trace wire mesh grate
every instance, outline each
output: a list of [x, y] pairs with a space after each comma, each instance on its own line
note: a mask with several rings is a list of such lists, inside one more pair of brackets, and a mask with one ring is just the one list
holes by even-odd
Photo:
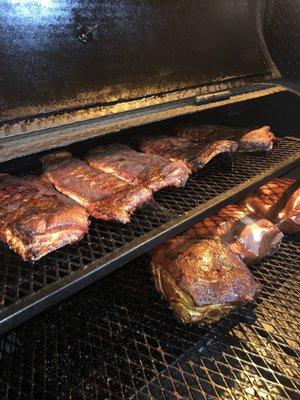
[[[156, 390], [156, 394], [160, 393], [160, 398], [176, 398], [176, 393], [183, 397], [204, 399], [210, 398], [235, 399], [298, 399], [300, 391], [300, 339], [299, 335], [300, 321], [299, 307], [300, 289], [300, 243], [286, 240], [278, 254], [265, 260], [253, 270], [255, 276], [264, 286], [255, 308], [253, 304], [242, 308], [233, 316], [225, 319], [215, 326], [207, 336], [207, 342], [205, 346], [196, 345], [185, 354], [181, 360], [177, 360], [162, 373], [164, 379], [172, 381], [170, 396], [166, 394], [164, 385], [156, 378], [143, 389], [142, 393], [148, 395]], [[142, 394], [137, 398], [143, 398]]]
[[263, 289], [255, 304], [246, 305], [213, 327], [187, 326], [177, 321], [165, 303], [155, 291], [147, 254], [62, 303], [7, 334], [0, 339], [0, 398], [7, 399], [162, 399], [289, 399], [295, 400], [299, 398], [300, 384], [300, 316], [299, 311], [300, 283], [300, 242], [286, 237], [279, 252], [251, 268], [253, 273], [263, 285]]
[[[197, 206], [201, 205], [241, 183], [246, 181], [286, 160], [296, 152], [300, 150], [300, 142], [285, 139], [279, 141], [273, 152], [269, 154], [253, 154], [249, 155], [241, 154], [235, 155], [231, 168], [224, 160], [218, 160], [190, 178], [184, 188], [176, 189], [170, 188], [162, 190], [155, 194], [155, 203], [144, 207], [135, 213], [130, 224], [124, 225], [111, 222], [92, 221], [89, 231], [82, 241], [77, 244], [68, 246], [52, 253], [35, 263], [22, 262], [19, 257], [7, 248], [4, 244], [0, 244], [0, 321], [4, 312], [9, 312], [11, 305], [22, 304], [23, 298], [34, 302], [34, 296], [39, 294], [40, 289], [49, 288], [51, 293], [51, 284], [58, 283], [63, 287], [65, 283], [64, 279], [69, 277], [77, 271], [85, 271], [85, 267], [96, 261], [100, 266], [105, 257], [109, 256], [113, 259], [115, 252], [126, 244], [130, 245], [137, 238], [143, 239], [143, 235], [151, 232]], [[37, 166], [35, 171], [29, 170], [35, 165], [31, 155], [28, 171], [22, 167], [21, 163], [18, 159], [18, 167], [24, 173], [40, 172]], [[130, 251], [135, 252], [135, 244]]]

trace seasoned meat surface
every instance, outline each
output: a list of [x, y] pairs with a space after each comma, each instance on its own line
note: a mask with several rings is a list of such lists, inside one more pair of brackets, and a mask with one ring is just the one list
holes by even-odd
[[217, 125], [199, 124], [191, 123], [189, 124], [181, 124], [175, 127], [175, 132], [178, 137], [188, 139], [192, 141], [203, 143], [212, 142], [218, 140], [234, 140], [239, 142], [238, 151], [249, 152], [264, 152], [271, 151], [276, 140], [276, 136], [271, 131], [270, 126], [263, 126], [263, 127], [251, 130], [243, 128], [221, 126]]
[[85, 209], [70, 199], [57, 192], [45, 179], [35, 178], [33, 177], [22, 179], [17, 178], [8, 174], [0, 174], [0, 237], [5, 242], [17, 253], [25, 260], [36, 260], [48, 253], [62, 247], [67, 244], [73, 243], [81, 239], [87, 231], [89, 223], [88, 216]]
[[249, 152], [267, 152], [272, 150], [275, 142], [277, 140], [275, 135], [271, 131], [269, 126], [265, 126], [243, 134], [239, 142], [238, 151]]
[[83, 161], [75, 158], [69, 152], [56, 152], [43, 157], [44, 169], [46, 175], [57, 190], [73, 199], [85, 207], [89, 214], [96, 218], [106, 220], [115, 220], [124, 223], [129, 222], [131, 213], [143, 204], [152, 200], [152, 194], [150, 190], [140, 186], [134, 186], [112, 175], [96, 170]]
[[209, 142], [222, 139], [226, 139], [233, 140], [235, 137], [237, 141], [240, 139], [243, 133], [241, 129], [236, 127], [230, 128], [225, 126], [217, 125], [206, 124], [194, 123], [181, 123], [174, 127], [174, 132], [177, 137], [184, 138], [193, 141], [198, 142]]
[[105, 172], [110, 173], [131, 184], [143, 186], [153, 191], [156, 191], [165, 187], [172, 186], [179, 187], [184, 186], [191, 172], [184, 162], [180, 161], [170, 161], [160, 156], [153, 154], [147, 154], [135, 151], [125, 144], [117, 143], [106, 146], [100, 146], [90, 151], [85, 160], [92, 167]]
[[286, 203], [284, 207], [278, 215], [277, 219], [277, 223], [280, 230], [286, 234], [292, 235], [300, 232], [300, 188], [297, 188]]
[[300, 232], [300, 182], [290, 179], [282, 178], [278, 178], [267, 183], [256, 190], [241, 203], [241, 206], [246, 208], [275, 223], [284, 234], [294, 234]]
[[184, 161], [189, 168], [193, 171], [199, 170], [215, 157], [220, 154], [230, 154], [235, 152], [238, 146], [236, 142], [231, 140], [220, 140], [209, 143], [195, 143], [185, 138], [181, 138], [165, 135], [156, 135], [140, 140], [140, 149], [146, 153], [156, 154], [173, 161]]
[[257, 262], [263, 258], [273, 253], [280, 247], [283, 235], [276, 225], [266, 219], [259, 217], [252, 212], [241, 208], [235, 205], [229, 205], [213, 215], [196, 224], [190, 229], [183, 234], [189, 237], [200, 238], [219, 238], [223, 243], [228, 245], [232, 251], [236, 254], [248, 265], [252, 263]]
[[192, 239], [182, 235], [168, 241], [155, 249], [151, 254], [153, 271], [156, 287], [168, 301], [180, 319], [184, 322], [200, 322], [210, 323], [215, 322], [232, 311], [239, 305], [253, 300], [260, 287], [244, 263], [227, 247], [219, 240], [206, 239], [202, 240]]

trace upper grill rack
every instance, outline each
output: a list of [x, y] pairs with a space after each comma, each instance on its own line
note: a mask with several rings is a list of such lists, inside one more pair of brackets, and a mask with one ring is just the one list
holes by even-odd
[[[144, 208], [135, 213], [130, 224], [124, 225], [108, 222], [92, 221], [89, 231], [82, 241], [75, 245], [67, 246], [50, 254], [34, 264], [23, 262], [3, 244], [0, 244], [0, 332], [7, 330], [49, 306], [75, 292], [99, 278], [149, 250], [169, 237], [184, 230], [194, 222], [220, 206], [232, 201], [252, 186], [256, 185], [295, 166], [299, 159], [300, 149], [300, 141], [282, 138], [270, 154], [235, 155], [231, 169], [220, 161], [213, 163], [190, 178], [184, 188], [176, 189], [170, 188], [162, 190], [155, 195], [155, 203]], [[21, 160], [16, 160], [19, 169], [22, 169]], [[26, 170], [22, 172], [35, 172], [30, 169]]]

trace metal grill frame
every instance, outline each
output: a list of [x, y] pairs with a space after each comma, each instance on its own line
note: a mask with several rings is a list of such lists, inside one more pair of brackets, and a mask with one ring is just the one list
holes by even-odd
[[[216, 196], [201, 204], [193, 207], [193, 189], [189, 195], [189, 183], [186, 188], [176, 189], [171, 188], [158, 192], [155, 197], [157, 202], [163, 206], [165, 193], [170, 198], [178, 196], [182, 198], [186, 195], [189, 199], [187, 209], [183, 209], [176, 214], [171, 211], [172, 205], [167, 208], [163, 207], [164, 213], [161, 217], [156, 215], [158, 220], [157, 227], [145, 233], [141, 229], [141, 234], [131, 240], [124, 240], [123, 244], [118, 246], [112, 251], [102, 257], [91, 260], [90, 256], [81, 255], [81, 266], [74, 271], [70, 268], [61, 278], [60, 271], [56, 271], [59, 278], [46, 283], [42, 288], [35, 287], [35, 282], [25, 282], [25, 288], [20, 295], [18, 283], [16, 288], [13, 283], [9, 289], [10, 293], [18, 293], [10, 295], [12, 299], [0, 312], [0, 333], [5, 332], [65, 298], [73, 294], [152, 249], [169, 238], [183, 231], [199, 220], [212, 213], [217, 209], [241, 198], [243, 194], [277, 176], [281, 175], [297, 166], [300, 159], [300, 142], [298, 138], [282, 139], [272, 154], [261, 156], [239, 154], [235, 157], [237, 164], [233, 166], [234, 174], [238, 177], [244, 161], [256, 163], [257, 168], [261, 168], [262, 172], [258, 174], [253, 173], [251, 177], [238, 184], [232, 178], [231, 189], [223, 191]], [[191, 184], [196, 183], [199, 190], [207, 190], [200, 183], [204, 176], [209, 176], [211, 186], [213, 187], [214, 172], [226, 178], [226, 171], [219, 171], [219, 166], [215, 163], [190, 178]], [[276, 152], [281, 161], [268, 168], [260, 167], [260, 161], [266, 160], [272, 164], [272, 159], [276, 159]], [[114, 232], [121, 229], [120, 225], [111, 224], [108, 228], [110, 240], [114, 242]], [[145, 213], [145, 208], [136, 214], [142, 218]], [[88, 239], [84, 246], [88, 248], [93, 245]], [[29, 274], [37, 274], [38, 264]], [[73, 245], [69, 251], [69, 260], [71, 257]], [[23, 280], [21, 264], [21, 275], [17, 278]], [[82, 259], [91, 261], [83, 264]], [[9, 256], [4, 249], [4, 257]], [[99, 222], [95, 222], [96, 229]], [[66, 254], [62, 248], [62, 254]], [[44, 275], [41, 279], [47, 279]]]
[[159, 399], [167, 399], [190, 398], [200, 400], [229, 399], [233, 400], [242, 399], [253, 400], [264, 399], [277, 400], [281, 399], [298, 400], [300, 391], [299, 364], [300, 357], [299, 346], [299, 308], [297, 308], [297, 296], [299, 296], [299, 257], [300, 253], [299, 236], [284, 238], [281, 248], [274, 256], [267, 257], [257, 264], [250, 267], [255, 277], [263, 286], [262, 290], [254, 304], [249, 304], [236, 310], [234, 314], [223, 319], [218, 323], [208, 328], [199, 341], [175, 360], [143, 387], [137, 395], [131, 398], [139, 400], [152, 398]]
[[185, 325], [178, 321], [166, 303], [155, 290], [151, 272], [149, 255], [145, 255], [74, 296], [0, 338], [0, 397], [4, 400], [53, 400], [57, 399], [92, 400], [145, 400], [149, 399], [176, 400], [182, 399], [205, 400], [223, 399], [272, 400], [298, 400], [300, 391], [299, 334], [300, 323], [297, 299], [299, 298], [300, 239], [285, 237], [281, 247], [277, 253], [250, 267], [255, 277], [264, 287], [255, 302], [239, 308], [232, 314], [211, 327], [199, 325]]

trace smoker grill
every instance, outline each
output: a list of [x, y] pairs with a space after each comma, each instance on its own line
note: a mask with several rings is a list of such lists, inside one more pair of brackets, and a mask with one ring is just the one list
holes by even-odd
[[[2, 243], [0, 250], [0, 398], [13, 399], [134, 399], [215, 399], [298, 399], [300, 390], [299, 341], [300, 319], [298, 306], [300, 250], [298, 238], [286, 238], [279, 252], [251, 268], [254, 274], [264, 287], [256, 303], [243, 307], [211, 328], [181, 325], [155, 291], [150, 272], [148, 251], [224, 205], [240, 199], [254, 187], [293, 170], [300, 161], [298, 74], [300, 70], [297, 52], [299, 5], [294, 1], [178, 1], [172, 7], [154, 2], [79, 1], [75, 4], [69, 0], [44, 2], [40, 8], [35, 0], [20, 2], [5, 0], [0, 10], [0, 54], [2, 58], [0, 88], [0, 171], [19, 175], [41, 173], [40, 156], [56, 148], [67, 148], [80, 158], [94, 145], [121, 140], [134, 141], [135, 133], [167, 131], [177, 122], [196, 121], [242, 126], [270, 125], [281, 138], [271, 154], [236, 154], [231, 166], [221, 157], [190, 178], [185, 188], [161, 190], [155, 194], [155, 202], [137, 211], [128, 225], [93, 220], [87, 234], [82, 241], [54, 252], [34, 263], [23, 262]], [[89, 287], [59, 304], [55, 304], [93, 283]]]
[[185, 326], [178, 322], [156, 292], [151, 276], [148, 257], [144, 256], [62, 303], [7, 334], [0, 339], [1, 366], [0, 391], [4, 399], [118, 399], [241, 399], [299, 399], [299, 314], [297, 308], [299, 294], [300, 243], [286, 238], [279, 252], [253, 268], [254, 275], [265, 286], [256, 303], [245, 306], [213, 327]]

